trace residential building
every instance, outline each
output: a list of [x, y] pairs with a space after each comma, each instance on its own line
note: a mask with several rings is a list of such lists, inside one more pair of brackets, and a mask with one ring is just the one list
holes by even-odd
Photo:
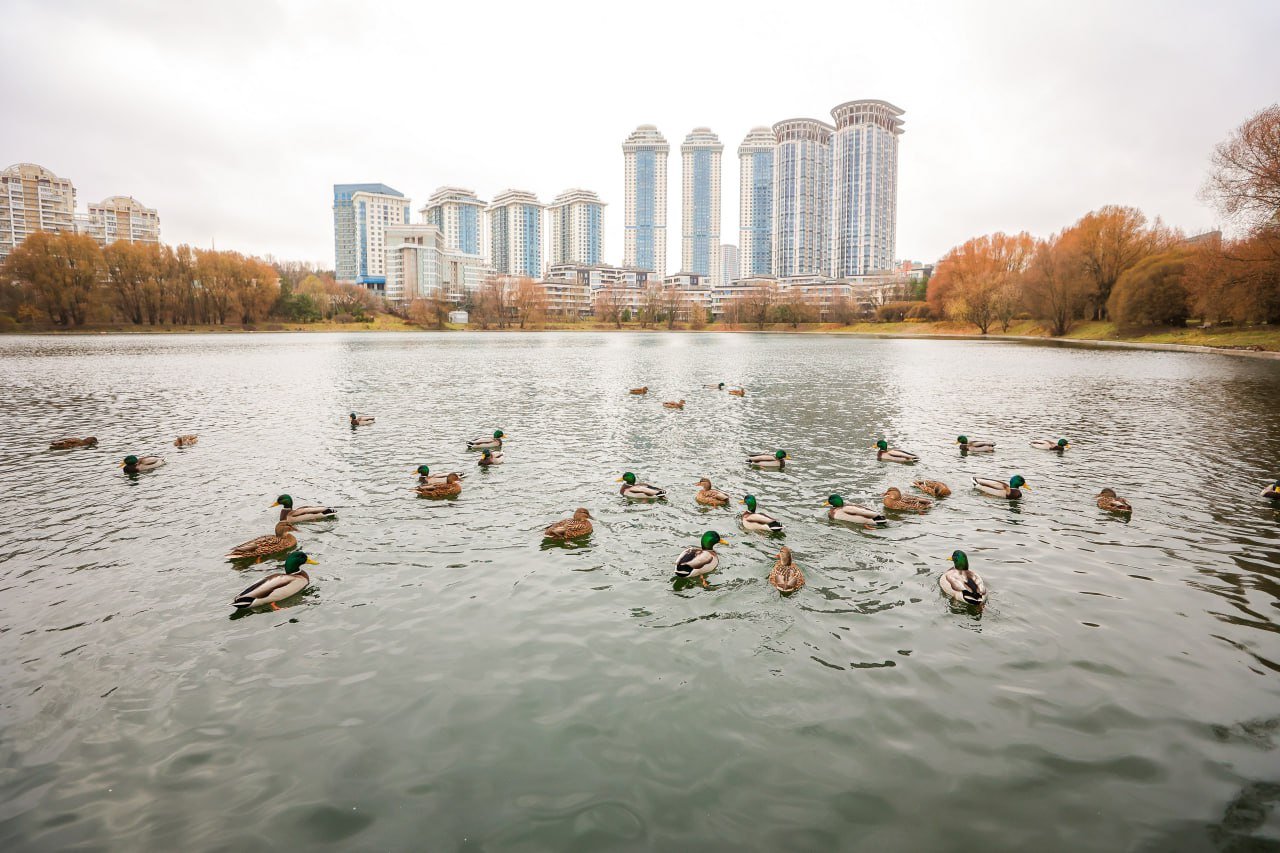
[[417, 223], [388, 227], [385, 231], [385, 283], [381, 286], [371, 282], [366, 285], [390, 301], [405, 303], [418, 298], [442, 298], [454, 305], [464, 302], [467, 295], [478, 292], [486, 278], [488, 271], [479, 255], [462, 252], [450, 247], [442, 231], [432, 223]]
[[594, 192], [582, 189], [569, 189], [557, 196], [548, 207], [549, 235], [549, 265], [570, 264], [597, 265], [602, 263], [604, 254], [605, 205]]
[[87, 215], [77, 217], [77, 230], [92, 236], [99, 245], [104, 247], [119, 240], [135, 243], [160, 244], [160, 221], [156, 210], [145, 206], [130, 196], [112, 196], [99, 203], [89, 203]]
[[839, 279], [892, 270], [896, 248], [896, 228], [899, 137], [902, 133], [904, 111], [883, 100], [855, 100], [839, 105], [831, 111], [836, 124], [831, 136], [832, 197], [829, 214], [831, 243], [830, 252], [831, 274]]
[[828, 210], [831, 191], [830, 170], [830, 144], [833, 127], [817, 120], [800, 118], [782, 121], [773, 126], [776, 144], [774, 155], [774, 223], [772, 245], [774, 276], [780, 278], [802, 275], [827, 275], [830, 265], [830, 236]]
[[547, 278], [537, 283], [544, 291], [545, 307], [548, 315], [560, 318], [579, 318], [590, 315], [593, 309], [592, 291], [589, 286], [576, 280]]
[[773, 275], [772, 241], [773, 237], [774, 169], [775, 134], [771, 128], [762, 126], [751, 129], [738, 149], [740, 178], [739, 265], [733, 277], [747, 278]]
[[471, 255], [484, 255], [486, 245], [483, 236], [485, 202], [478, 199], [474, 191], [465, 188], [444, 186], [436, 189], [420, 212], [422, 222], [435, 225], [442, 233], [447, 248]]
[[538, 279], [542, 272], [542, 218], [543, 206], [532, 192], [510, 189], [495, 197], [488, 209], [491, 246], [490, 263], [499, 275], [521, 276]]
[[721, 208], [721, 161], [723, 146], [719, 139], [708, 127], [697, 127], [689, 133], [681, 146], [682, 164], [682, 228], [681, 269], [702, 274], [714, 281], [719, 281]]
[[666, 222], [667, 214], [667, 162], [670, 146], [654, 125], [640, 125], [623, 143], [625, 181], [624, 239], [624, 266], [656, 272], [660, 276], [665, 274], [667, 262]]
[[771, 300], [776, 298], [777, 282], [770, 277], [750, 277], [736, 280], [730, 284], [713, 287], [708, 294], [708, 305], [714, 318], [723, 318], [727, 312], [732, 312], [732, 306], [737, 305], [766, 296]]
[[410, 200], [397, 190], [379, 182], [358, 184], [334, 184], [334, 203], [335, 271], [337, 280], [363, 284], [377, 290], [385, 290], [385, 228], [410, 224]]
[[657, 279], [650, 271], [606, 265], [557, 264], [550, 267], [547, 272], [546, 279], [575, 281], [590, 287], [593, 291], [607, 287], [618, 287], [638, 289], [645, 289], [651, 277]]
[[716, 284], [725, 285], [740, 277], [739, 249], [735, 244], [722, 244], [721, 253], [720, 276]]
[[29, 235], [37, 231], [75, 231], [76, 190], [69, 179], [61, 178], [42, 166], [30, 163], [18, 163], [0, 172], [0, 262]]

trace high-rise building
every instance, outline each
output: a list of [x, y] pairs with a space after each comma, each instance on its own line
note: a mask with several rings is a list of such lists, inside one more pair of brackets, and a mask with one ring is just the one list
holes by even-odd
[[723, 146], [718, 137], [707, 127], [698, 127], [689, 133], [681, 146], [682, 164], [682, 228], [681, 271], [700, 274], [713, 281], [719, 280], [721, 207], [721, 160]]
[[719, 286], [726, 285], [741, 277], [739, 272], [740, 266], [739, 251], [738, 246], [731, 244], [721, 244], [721, 259], [719, 279], [712, 284]]
[[828, 275], [830, 270], [830, 234], [828, 212], [831, 191], [830, 168], [830, 144], [833, 127], [820, 121], [800, 118], [778, 122], [773, 127], [776, 143], [774, 158], [774, 206], [773, 253], [774, 275], [779, 278], [812, 275]]
[[570, 189], [560, 194], [548, 207], [549, 231], [549, 265], [566, 264], [597, 265], [603, 263], [604, 249], [604, 224], [605, 205], [594, 192], [581, 189]]
[[385, 288], [385, 229], [390, 226], [410, 224], [410, 200], [398, 191], [379, 183], [335, 184], [333, 205], [335, 245], [335, 273], [338, 281], [349, 281], [380, 289]]
[[89, 203], [87, 216], [76, 216], [78, 230], [93, 237], [98, 244], [104, 247], [119, 240], [130, 242], [160, 244], [160, 222], [156, 209], [148, 208], [130, 196], [114, 196], [95, 204]]
[[406, 303], [418, 298], [433, 299], [440, 298], [455, 304], [463, 302], [467, 294], [478, 292], [485, 278], [483, 259], [477, 254], [465, 253], [447, 246], [446, 236], [434, 225], [427, 222], [389, 227], [385, 230], [386, 280], [383, 295], [389, 300]]
[[75, 231], [76, 192], [70, 180], [59, 177], [44, 167], [29, 163], [18, 163], [0, 172], [0, 262], [29, 235], [37, 231]]
[[543, 207], [534, 194], [526, 191], [509, 189], [495, 197], [488, 208], [491, 248], [490, 261], [497, 274], [538, 278], [542, 271], [541, 243], [542, 237], [542, 215]]
[[471, 255], [483, 255], [485, 250], [483, 235], [484, 211], [486, 203], [478, 199], [474, 191], [462, 187], [439, 187], [428, 199], [425, 207], [420, 210], [422, 222], [435, 225], [442, 232], [446, 247]]
[[904, 111], [883, 100], [855, 100], [840, 105], [831, 110], [836, 125], [832, 137], [832, 200], [830, 214], [832, 276], [839, 278], [867, 275], [888, 270], [893, 266], [896, 247], [896, 218], [898, 149]]
[[670, 146], [654, 125], [640, 125], [623, 143], [625, 179], [624, 246], [624, 266], [656, 272], [660, 276], [665, 274], [667, 262], [666, 228], [667, 206], [667, 162]]
[[740, 200], [739, 267], [734, 273], [734, 278], [748, 278], [773, 275], [773, 196], [775, 135], [770, 127], [754, 127], [747, 135], [738, 150], [740, 170]]

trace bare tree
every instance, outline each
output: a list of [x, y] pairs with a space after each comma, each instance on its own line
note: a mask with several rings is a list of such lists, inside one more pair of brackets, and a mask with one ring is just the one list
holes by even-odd
[[1211, 161], [1213, 170], [1202, 189], [1202, 197], [1214, 204], [1228, 219], [1238, 223], [1251, 232], [1267, 227], [1280, 227], [1280, 104], [1273, 104], [1251, 117], [1215, 148]]

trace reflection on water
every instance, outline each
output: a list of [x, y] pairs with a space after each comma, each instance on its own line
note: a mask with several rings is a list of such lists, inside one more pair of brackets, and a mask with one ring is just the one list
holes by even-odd
[[[1255, 497], [1280, 464], [1280, 364], [1223, 357], [969, 342], [864, 340], [798, 336], [575, 334], [260, 335], [0, 339], [0, 457], [7, 471], [0, 569], [0, 848], [43, 850], [90, 844], [120, 849], [291, 849], [329, 841], [360, 849], [688, 849], [710, 843], [736, 849], [884, 849], [1158, 849], [1279, 844], [1275, 710], [1280, 699], [1280, 511]], [[317, 559], [311, 588], [274, 611], [228, 620], [230, 597], [279, 562], [239, 568], [220, 559], [230, 546], [272, 530], [278, 494], [339, 507], [338, 519], [300, 526], [299, 545]], [[750, 491], [782, 524], [808, 585], [783, 598], [766, 581], [778, 540], [739, 529], [738, 506], [709, 510], [693, 503], [701, 476], [737, 497]], [[827, 522], [826, 495], [875, 506], [885, 487], [941, 478], [955, 491], [925, 515], [897, 514], [875, 531]], [[982, 613], [952, 606], [936, 587], [954, 549], [963, 548], [992, 591]], [[672, 580], [676, 556], [709, 528], [730, 538], [709, 588]], [[468, 474], [458, 500], [418, 500], [411, 475], [419, 464]], [[591, 509], [596, 533], [581, 543], [544, 543], [541, 529], [580, 506]], [[501, 427], [509, 435], [504, 466], [480, 470], [463, 441]], [[975, 494], [969, 478], [1017, 474], [1033, 488], [1013, 504]], [[620, 498], [614, 480], [626, 470], [669, 491], [668, 501], [641, 505]], [[1107, 484], [1135, 504], [1131, 521], [1098, 511], [1093, 498]], [[165, 455], [165, 468], [130, 479], [115, 466], [128, 453]], [[744, 456], [782, 446], [792, 455], [783, 471], [748, 469]], [[922, 457], [912, 467], [874, 461], [879, 436]], [[997, 441], [997, 453], [961, 456], [953, 441], [961, 432]], [[93, 434], [97, 448], [49, 452], [50, 438]], [[1026, 441], [1047, 434], [1072, 440], [1065, 455], [1031, 450]], [[700, 387], [718, 381], [747, 386], [744, 399]], [[373, 426], [349, 428], [350, 410], [376, 415]], [[172, 448], [178, 433], [199, 433], [196, 447]]]

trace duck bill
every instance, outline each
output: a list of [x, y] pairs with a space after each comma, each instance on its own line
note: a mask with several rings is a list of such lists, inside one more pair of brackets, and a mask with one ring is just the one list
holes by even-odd
[[280, 506], [281, 505], [279, 501], [277, 501], [270, 505], [272, 507]]
[[318, 561], [314, 559], [309, 557], [306, 561], [306, 564], [317, 565], [318, 565]]
[[615, 480], [615, 482], [620, 482], [618, 483], [625, 482], [625, 479], [620, 477]]

